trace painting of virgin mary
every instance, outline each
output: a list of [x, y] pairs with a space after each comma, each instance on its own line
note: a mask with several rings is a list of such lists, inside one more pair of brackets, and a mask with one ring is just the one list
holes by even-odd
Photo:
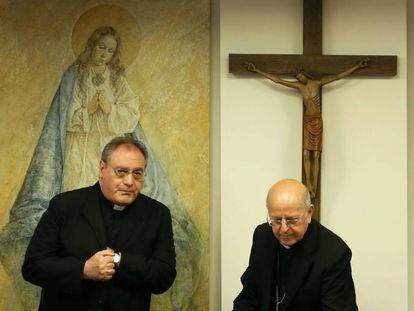
[[[165, 204], [171, 211], [173, 223], [174, 239], [177, 257], [177, 278], [170, 292], [170, 302], [173, 310], [187, 310], [189, 303], [189, 299], [196, 289], [200, 271], [200, 261], [204, 248], [199, 232], [153, 151], [140, 123], [139, 99], [128, 84], [120, 57], [123, 41], [116, 28], [111, 26], [102, 26], [93, 30], [85, 44], [82, 52], [64, 73], [49, 109], [24, 182], [11, 209], [9, 220], [0, 233], [0, 259], [11, 278], [15, 275], [15, 285], [20, 283], [17, 259], [21, 262], [26, 247], [36, 225], [52, 197], [61, 192], [94, 184], [97, 179], [97, 166], [103, 146], [114, 137], [122, 135], [130, 136], [142, 142], [148, 150], [148, 163], [143, 193]], [[33, 289], [20, 284], [20, 292], [28, 309], [37, 293]]]

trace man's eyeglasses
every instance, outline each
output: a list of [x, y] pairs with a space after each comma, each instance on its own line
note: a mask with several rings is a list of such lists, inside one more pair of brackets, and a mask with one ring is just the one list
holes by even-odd
[[138, 181], [142, 181], [144, 179], [145, 175], [145, 170], [141, 169], [133, 170], [129, 170], [125, 168], [119, 167], [117, 167], [115, 168], [106, 163], [106, 165], [110, 167], [113, 170], [117, 177], [122, 179], [126, 177], [130, 174], [132, 175], [134, 179]]
[[305, 216], [307, 211], [304, 211], [306, 212], [302, 215], [298, 217], [294, 217], [282, 218], [279, 217], [271, 218], [268, 216], [267, 217], [267, 222], [271, 227], [275, 226], [278, 227], [282, 226], [283, 222], [284, 222], [286, 226], [290, 228], [293, 227], [299, 223], [304, 219], [304, 215]]

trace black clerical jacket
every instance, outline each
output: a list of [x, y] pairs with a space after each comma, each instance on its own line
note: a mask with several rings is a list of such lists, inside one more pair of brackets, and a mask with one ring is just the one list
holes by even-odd
[[[142, 194], [128, 207], [128, 212], [117, 238], [117, 244], [122, 254], [122, 258], [120, 266], [111, 280], [106, 282], [99, 282], [82, 279], [84, 265], [86, 260], [97, 252], [106, 249], [107, 243], [99, 201], [99, 184], [92, 186], [60, 194], [52, 199], [48, 208], [43, 215], [28, 246], [22, 271], [25, 280], [42, 287], [42, 291], [39, 310], [71, 310], [102, 310], [104, 305], [112, 310], [149, 310], [151, 293], [157, 294], [166, 291], [172, 284], [176, 275], [174, 245], [170, 212], [164, 205]], [[108, 306], [108, 299], [112, 302]]]
[[[357, 311], [354, 284], [352, 279], [350, 262], [351, 258], [351, 251], [342, 239], [313, 219], [308, 228], [303, 239], [292, 247], [291, 262], [286, 287], [286, 295], [283, 302], [279, 306], [279, 311]], [[270, 300], [275, 296], [272, 292], [275, 272], [274, 265], [278, 243], [267, 223], [258, 226], [255, 230], [248, 268], [241, 278], [243, 289], [234, 301], [234, 311], [266, 311], [273, 310], [274, 303]]]

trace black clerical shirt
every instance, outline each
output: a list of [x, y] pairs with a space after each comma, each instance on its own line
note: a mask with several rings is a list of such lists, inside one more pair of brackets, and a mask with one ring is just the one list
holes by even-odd
[[122, 227], [122, 222], [125, 217], [127, 217], [128, 211], [128, 206], [126, 206], [124, 210], [120, 211], [114, 209], [114, 203], [105, 198], [100, 190], [99, 195], [100, 204], [106, 236], [107, 246], [114, 250], [115, 252], [119, 251], [117, 243], [117, 238]]
[[279, 309], [283, 304], [285, 299], [287, 282], [290, 274], [291, 259], [292, 253], [292, 248], [286, 248], [278, 242], [274, 264], [273, 271], [273, 276], [272, 291], [270, 309], [272, 311], [276, 310], [277, 303], [279, 303]]
[[[129, 211], [128, 206], [126, 206], [124, 210], [120, 211], [114, 209], [114, 203], [105, 198], [100, 189], [99, 194], [99, 203], [103, 220], [105, 230], [107, 246], [117, 252], [119, 251], [119, 247], [117, 243], [117, 238], [122, 227], [122, 223]], [[112, 287], [112, 280], [103, 283], [107, 288], [106, 293], [102, 299], [101, 310], [106, 311], [115, 310], [117, 302], [116, 301], [116, 297], [112, 296], [112, 291], [108, 290], [108, 287]], [[117, 277], [117, 273], [114, 273], [113, 279]]]

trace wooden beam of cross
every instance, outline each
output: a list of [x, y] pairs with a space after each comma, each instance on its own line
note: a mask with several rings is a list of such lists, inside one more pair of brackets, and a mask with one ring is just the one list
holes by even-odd
[[[321, 117], [322, 101], [322, 86], [326, 84], [345, 77], [351, 74], [361, 76], [392, 76], [396, 75], [397, 56], [359, 55], [323, 55], [322, 48], [322, 0], [303, 0], [303, 54], [297, 55], [275, 54], [229, 54], [229, 72], [235, 74], [244, 74], [254, 72], [282, 85], [296, 89], [302, 94], [304, 111], [303, 115], [302, 164], [302, 182], [310, 189], [315, 207], [314, 218], [320, 220], [320, 176], [322, 141], [322, 121]], [[296, 81], [280, 79], [279, 75], [292, 75], [296, 77]], [[299, 69], [301, 73], [297, 74]]]

